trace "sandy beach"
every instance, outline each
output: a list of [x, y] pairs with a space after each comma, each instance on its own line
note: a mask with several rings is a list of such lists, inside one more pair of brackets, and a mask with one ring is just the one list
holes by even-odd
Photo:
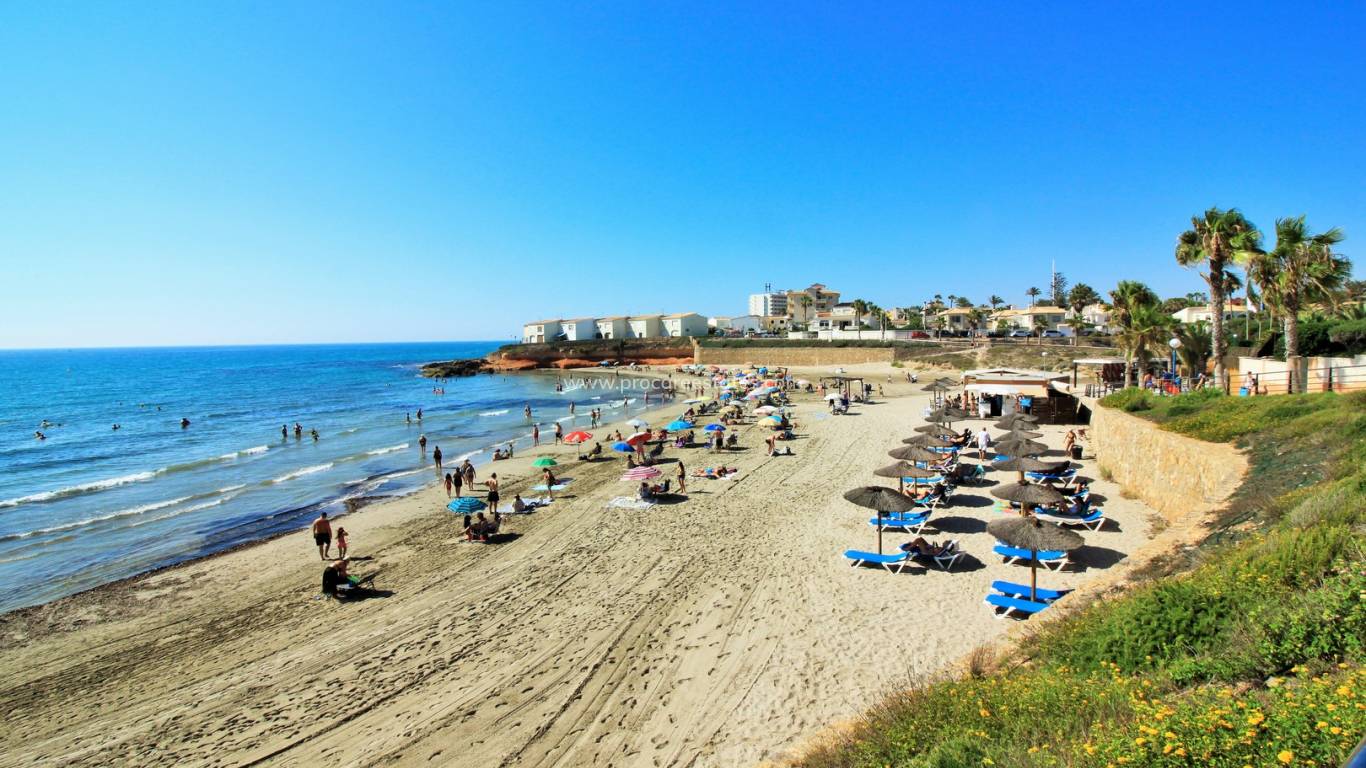
[[[667, 450], [691, 469], [723, 462], [742, 470], [734, 480], [689, 479], [686, 500], [639, 511], [610, 508], [608, 502], [635, 489], [618, 481], [624, 462], [577, 463], [572, 447], [546, 447], [480, 469], [499, 472], [505, 501], [539, 477], [530, 460], [554, 454], [573, 483], [549, 508], [508, 521], [515, 539], [498, 545], [464, 544], [440, 487], [368, 507], [343, 522], [352, 535], [355, 574], [379, 573], [375, 585], [389, 596], [342, 604], [318, 595], [320, 563], [305, 531], [2, 617], [0, 765], [206, 765], [735, 766], [775, 760], [831, 725], [855, 716], [893, 687], [943, 670], [976, 646], [999, 638], [1021, 623], [997, 619], [981, 600], [993, 578], [1028, 582], [1028, 570], [993, 557], [985, 523], [997, 517], [988, 486], [1014, 477], [991, 472], [988, 485], [960, 488], [954, 503], [934, 514], [929, 539], [957, 538], [969, 556], [953, 573], [915, 567], [900, 575], [847, 565], [843, 550], [877, 545], [867, 512], [840, 498], [852, 486], [886, 483], [871, 473], [917, 424], [929, 397], [886, 366], [863, 371], [886, 395], [835, 418], [813, 394], [797, 398], [795, 457], [765, 457], [760, 426], [739, 427], [741, 450], [711, 457], [702, 449]], [[1086, 537], [1076, 568], [1040, 574], [1040, 583], [1060, 589], [1118, 573], [1152, 532], [1152, 512], [1100, 479], [1093, 485], [1112, 524]], [[1065, 427], [1044, 426], [1045, 443], [1060, 448]], [[888, 548], [910, 537], [888, 532]]]

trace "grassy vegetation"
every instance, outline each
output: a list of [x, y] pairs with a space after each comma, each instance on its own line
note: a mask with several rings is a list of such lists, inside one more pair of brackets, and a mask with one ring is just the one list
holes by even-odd
[[848, 733], [802, 758], [804, 766], [1152, 766], [1338, 765], [1366, 733], [1366, 552], [1362, 547], [1366, 513], [1366, 393], [1237, 398], [1204, 393], [1159, 399], [1128, 390], [1109, 397], [1104, 404], [1134, 412], [1176, 432], [1211, 441], [1233, 442], [1248, 451], [1252, 471], [1221, 519], [1224, 534], [1208, 539], [1183, 571], [1137, 585], [1122, 598], [1099, 602], [1069, 619], [1044, 625], [1028, 643], [989, 671], [923, 686], [887, 701]]

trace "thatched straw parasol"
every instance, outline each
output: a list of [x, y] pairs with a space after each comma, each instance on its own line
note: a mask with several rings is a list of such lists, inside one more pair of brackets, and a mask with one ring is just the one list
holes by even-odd
[[914, 427], [914, 431], [925, 434], [930, 434], [940, 436], [953, 436], [957, 434], [941, 424], [934, 423]]
[[1017, 413], [1006, 416], [1000, 418], [994, 425], [997, 429], [1009, 429], [1022, 424], [1031, 426], [1037, 424], [1038, 420], [1037, 417], [1021, 413]]
[[931, 451], [924, 447], [916, 445], [908, 445], [889, 451], [889, 455], [896, 459], [904, 461], [919, 462], [939, 462], [945, 457], [941, 454]]
[[875, 510], [878, 515], [879, 523], [877, 527], [878, 553], [882, 554], [882, 518], [886, 512], [904, 512], [913, 508], [915, 504], [909, 497], [898, 491], [882, 486], [865, 486], [850, 490], [843, 495], [846, 500], [859, 506]]
[[909, 461], [902, 460], [891, 465], [874, 470], [874, 475], [878, 476], [898, 479], [900, 492], [904, 493], [904, 478], [908, 477], [917, 478], [926, 478], [938, 475], [933, 471], [924, 469]]
[[994, 447], [997, 453], [1008, 456], [1027, 456], [1042, 453], [1047, 450], [1047, 446], [1041, 443], [1025, 439], [1011, 439], [998, 442]]
[[1044, 433], [1032, 431], [1022, 428], [1023, 423], [1017, 425], [998, 437], [997, 439], [1003, 441], [1017, 438], [1026, 439], [1030, 439], [1042, 437]]
[[990, 465], [995, 469], [1006, 471], [1015, 471], [1019, 473], [1018, 482], [1025, 482], [1024, 472], [1041, 472], [1053, 470], [1057, 467], [1057, 463], [1046, 462], [1030, 457], [1017, 456], [1007, 460], [994, 462]]
[[995, 520], [988, 524], [988, 532], [1007, 545], [1031, 551], [1031, 600], [1037, 601], [1037, 552], [1042, 551], [1072, 551], [1084, 545], [1084, 539], [1075, 532], [1064, 529], [1055, 524], [1045, 522], [1033, 517], [1020, 517]]
[[1025, 505], [1043, 505], [1056, 504], [1063, 501], [1063, 495], [1056, 490], [1047, 486], [1023, 482], [1016, 482], [1002, 485], [991, 490], [992, 495], [1001, 499]]
[[904, 444], [922, 447], [949, 447], [954, 445], [953, 441], [946, 440], [931, 434], [924, 434], [912, 437], [901, 440]]

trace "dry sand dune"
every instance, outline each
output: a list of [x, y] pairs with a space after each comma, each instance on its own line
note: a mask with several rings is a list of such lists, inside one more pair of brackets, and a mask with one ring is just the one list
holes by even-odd
[[[937, 514], [942, 537], [959, 538], [972, 558], [957, 572], [850, 569], [839, 553], [876, 544], [866, 513], [839, 498], [849, 487], [875, 482], [871, 471], [919, 419], [926, 396], [905, 392], [846, 417], [828, 417], [811, 396], [801, 402], [796, 457], [765, 458], [758, 427], [741, 428], [744, 450], [723, 458], [743, 469], [737, 480], [690, 480], [687, 501], [643, 511], [608, 509], [606, 501], [633, 488], [618, 481], [620, 461], [566, 467], [573, 490], [547, 510], [511, 521], [516, 540], [493, 546], [460, 543], [442, 490], [376, 505], [347, 520], [357, 555], [374, 555], [354, 571], [380, 570], [378, 585], [393, 595], [345, 605], [316, 598], [319, 567], [310, 539], [299, 533], [5, 618], [0, 765], [188, 765], [735, 766], [773, 759], [833, 722], [856, 715], [890, 686], [933, 672], [1014, 624], [996, 619], [981, 601], [992, 578], [1028, 579], [1027, 571], [992, 558], [985, 523], [995, 516], [983, 488], [962, 488], [961, 503]], [[1147, 511], [1098, 482], [1116, 528], [1089, 534], [1085, 560], [1106, 568], [1147, 538]], [[1103, 569], [1095, 567], [1041, 577], [1050, 586], [1077, 586]], [[702, 450], [668, 450], [692, 468], [712, 463]], [[533, 474], [521, 458], [492, 467], [503, 474]], [[888, 533], [889, 547], [908, 537]]]

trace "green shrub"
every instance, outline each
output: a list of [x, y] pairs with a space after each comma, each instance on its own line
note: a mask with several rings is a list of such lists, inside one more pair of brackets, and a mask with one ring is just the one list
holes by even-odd
[[1107, 407], [1116, 408], [1130, 413], [1153, 409], [1154, 396], [1146, 390], [1139, 388], [1127, 388], [1111, 394], [1101, 400], [1100, 404]]
[[1334, 324], [1329, 329], [1329, 337], [1335, 343], [1341, 345], [1346, 354], [1359, 354], [1366, 353], [1366, 319], [1358, 319]]

